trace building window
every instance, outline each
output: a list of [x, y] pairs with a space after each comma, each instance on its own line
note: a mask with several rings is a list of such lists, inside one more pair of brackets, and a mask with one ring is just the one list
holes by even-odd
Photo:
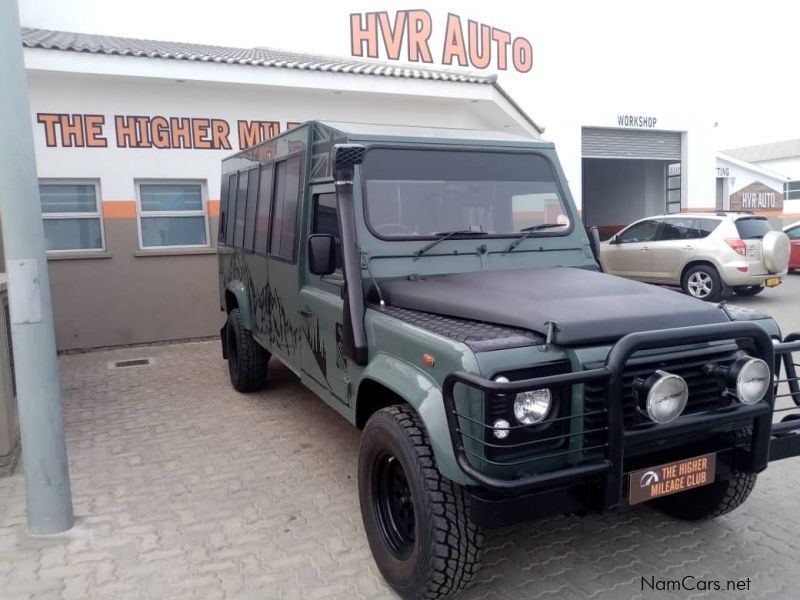
[[97, 182], [85, 181], [64, 181], [42, 180], [39, 184], [46, 247], [49, 252], [90, 250], [95, 251], [104, 249], [103, 229]]
[[666, 208], [666, 212], [670, 214], [681, 212], [681, 163], [671, 163], [666, 166], [666, 197], [667, 203]]
[[784, 200], [796, 200], [800, 199], [800, 180], [796, 180], [784, 183]]
[[142, 248], [195, 247], [208, 246], [208, 234], [205, 189], [205, 185], [200, 182], [153, 181], [137, 183], [140, 242]]

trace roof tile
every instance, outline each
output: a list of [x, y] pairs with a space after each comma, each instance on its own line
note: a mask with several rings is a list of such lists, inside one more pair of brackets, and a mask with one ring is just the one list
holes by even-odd
[[312, 71], [346, 73], [414, 79], [432, 79], [445, 81], [484, 84], [493, 84], [497, 80], [495, 76], [435, 69], [402, 66], [385, 63], [338, 58], [259, 47], [253, 48], [240, 48], [109, 36], [27, 28], [22, 28], [23, 47], [29, 48], [96, 53], [100, 54], [235, 64]]

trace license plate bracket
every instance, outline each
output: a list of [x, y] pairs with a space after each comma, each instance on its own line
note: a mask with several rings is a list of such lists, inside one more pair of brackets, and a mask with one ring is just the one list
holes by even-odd
[[714, 482], [716, 473], [716, 452], [655, 466], [630, 472], [628, 478], [628, 503], [632, 505], [701, 487]]

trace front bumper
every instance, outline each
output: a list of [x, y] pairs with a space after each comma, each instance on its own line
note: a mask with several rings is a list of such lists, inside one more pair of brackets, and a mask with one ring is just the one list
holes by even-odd
[[[466, 372], [452, 372], [444, 379], [443, 394], [449, 431], [455, 457], [465, 475], [485, 490], [503, 495], [536, 494], [563, 486], [572, 487], [592, 480], [595, 492], [591, 508], [606, 510], [625, 503], [624, 486], [627, 472], [636, 469], [627, 450], [647, 444], [657, 447], [685, 439], [701, 437], [703, 433], [728, 428], [753, 427], [750, 442], [744, 446], [710, 448], [730, 454], [730, 462], [739, 470], [759, 472], [765, 469], [769, 461], [800, 455], [800, 421], [788, 416], [780, 423], [773, 424], [773, 417], [778, 413], [797, 409], [800, 404], [800, 386], [791, 353], [800, 350], [800, 334], [791, 335], [782, 343], [774, 343], [764, 329], [752, 322], [727, 323], [629, 334], [617, 342], [608, 354], [603, 367], [506, 383], [495, 382]], [[626, 430], [623, 423], [622, 391], [623, 375], [628, 360], [639, 351], [721, 340], [744, 340], [749, 347], [749, 353], [766, 361], [773, 373], [779, 373], [782, 359], [787, 377], [778, 381], [788, 386], [789, 394], [776, 394], [771, 387], [764, 399], [755, 405], [736, 404], [730, 407], [683, 415], [671, 423], [654, 425], [642, 430]], [[523, 461], [526, 465], [525, 473], [512, 478], [502, 478], [486, 474], [490, 467], [505, 467], [505, 463], [491, 460], [474, 449], [486, 444], [481, 436], [472, 435], [468, 430], [476, 426], [488, 429], [492, 426], [458, 412], [454, 391], [457, 385], [468, 386], [486, 393], [509, 394], [545, 387], [581, 385], [601, 381], [605, 387], [605, 406], [602, 410], [568, 415], [561, 419], [580, 420], [602, 413], [605, 433], [605, 443], [589, 447], [584, 446], [554, 453], [536, 454]], [[536, 463], [570, 455], [573, 465], [537, 473]], [[775, 399], [789, 397], [794, 405], [775, 409]], [[563, 437], [585, 436], [587, 431], [570, 429]]]

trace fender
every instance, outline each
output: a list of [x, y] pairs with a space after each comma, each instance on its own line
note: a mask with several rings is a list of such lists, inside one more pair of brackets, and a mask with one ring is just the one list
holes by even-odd
[[226, 292], [231, 292], [236, 298], [244, 327], [248, 330], [252, 330], [253, 326], [253, 317], [250, 302], [250, 296], [244, 283], [240, 280], [231, 280], [225, 287]]
[[387, 354], [379, 352], [370, 361], [362, 376], [361, 382], [370, 379], [383, 385], [408, 402], [419, 414], [427, 430], [439, 471], [446, 477], [464, 486], [470, 483], [456, 462], [451, 445], [440, 385], [426, 373], [402, 360]]

